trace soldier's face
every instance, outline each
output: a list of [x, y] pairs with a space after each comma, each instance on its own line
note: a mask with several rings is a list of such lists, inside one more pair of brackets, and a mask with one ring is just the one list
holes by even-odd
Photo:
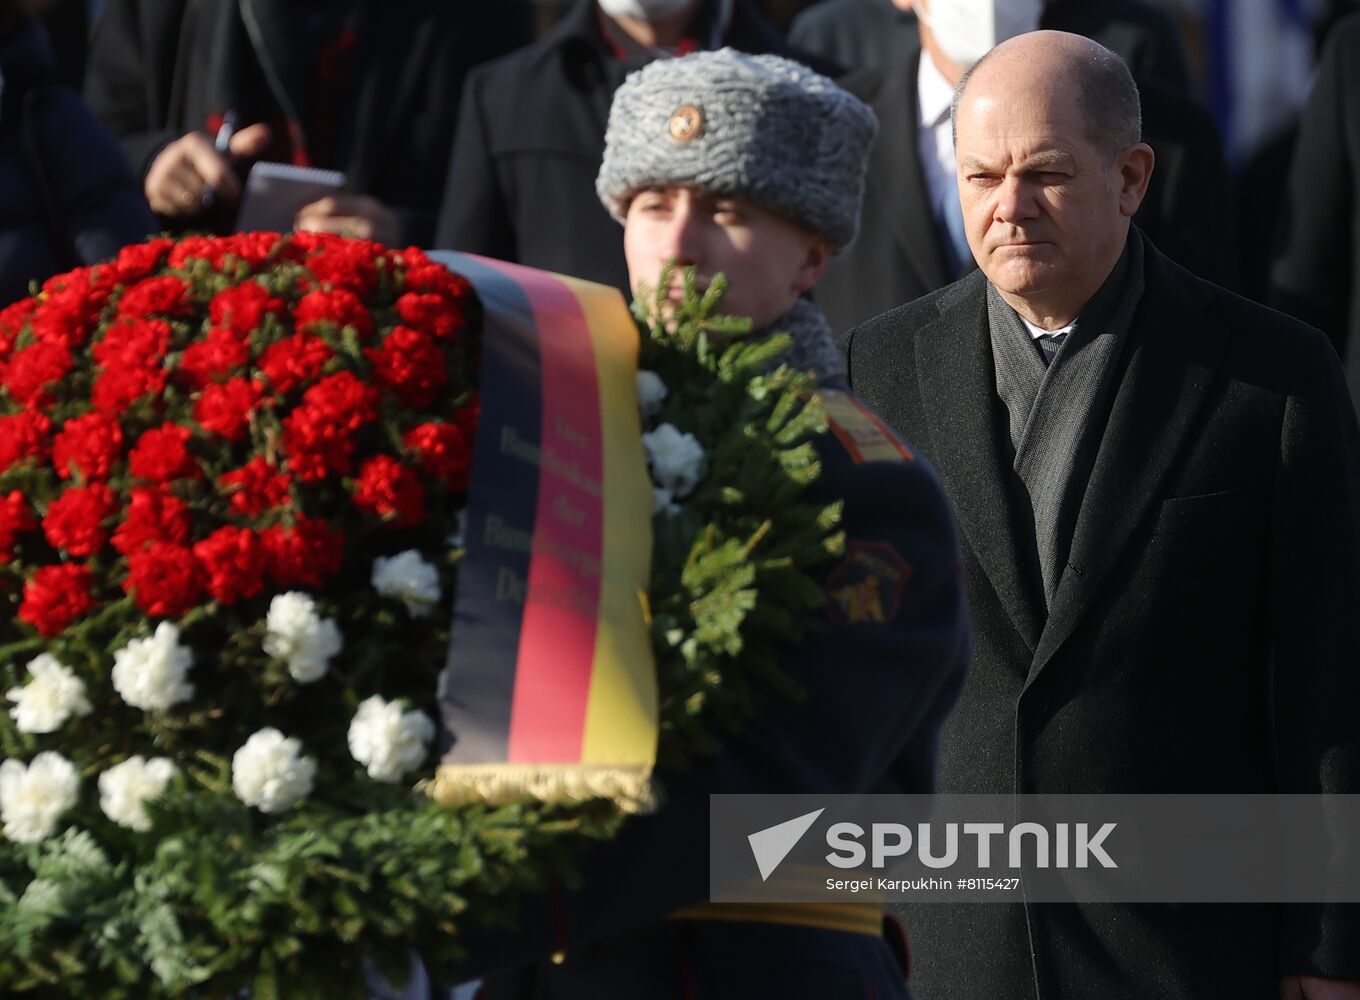
[[[718, 272], [726, 275], [731, 287], [717, 310], [725, 314], [750, 317], [756, 330], [767, 327], [822, 276], [831, 252], [824, 239], [743, 198], [717, 195], [692, 187], [668, 186], [641, 191], [631, 200], [625, 222], [625, 252], [632, 290], [655, 290], [663, 268], [669, 261], [680, 267], [695, 266], [701, 292]], [[681, 278], [677, 272], [667, 292], [667, 299], [677, 303], [682, 296]]]

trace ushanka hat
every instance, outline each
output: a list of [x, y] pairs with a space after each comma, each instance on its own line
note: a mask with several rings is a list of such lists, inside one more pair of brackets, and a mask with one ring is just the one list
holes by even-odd
[[633, 194], [652, 186], [685, 184], [718, 194], [744, 197], [824, 236], [837, 253], [852, 242], [858, 227], [868, 149], [878, 126], [872, 110], [830, 80], [793, 61], [772, 55], [750, 55], [727, 48], [654, 62], [630, 74], [614, 96], [607, 129], [605, 154], [597, 180], [597, 192], [610, 213], [622, 223]]

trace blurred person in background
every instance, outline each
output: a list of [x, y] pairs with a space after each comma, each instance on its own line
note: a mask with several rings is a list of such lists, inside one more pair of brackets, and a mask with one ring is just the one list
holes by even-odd
[[464, 75], [472, 65], [530, 42], [533, 18], [525, 0], [492, 4], [443, 3], [436, 0], [206, 0], [108, 0], [93, 40], [84, 89], [92, 108], [119, 140], [143, 181], [147, 201], [171, 230], [232, 229], [246, 170], [252, 161], [267, 160], [342, 171], [347, 177], [344, 192], [307, 205], [297, 216], [296, 228], [343, 233], [394, 245], [430, 243]]
[[[922, 46], [888, 69], [848, 77], [844, 86], [871, 105], [880, 122], [881, 133], [871, 153], [863, 223], [857, 243], [832, 263], [816, 294], [835, 331], [841, 335], [858, 323], [955, 281], [975, 266], [964, 235], [956, 182], [950, 107], [954, 88], [967, 69], [1003, 40], [1036, 29], [1046, 9], [1039, 0], [1001, 0], [988, 4], [990, 16], [979, 16], [976, 0], [915, 0]], [[1232, 243], [1224, 229], [1231, 215], [1228, 177], [1213, 121], [1205, 109], [1167, 89], [1146, 83], [1142, 88], [1144, 139], [1154, 148], [1160, 166], [1134, 220], [1166, 254], [1202, 276], [1227, 286], [1233, 284]]]
[[0, 307], [28, 295], [30, 281], [41, 281], [55, 273], [108, 258], [124, 245], [141, 240], [158, 228], [142, 197], [139, 184], [116, 142], [91, 114], [78, 93], [57, 84], [54, 65], [45, 33], [36, 17], [47, 5], [39, 0], [0, 0]]
[[[1122, 57], [1139, 80], [1155, 80], [1162, 86], [1189, 98], [1193, 92], [1185, 49], [1176, 23], [1163, 7], [1148, 0], [1047, 0], [1040, 15], [1039, 28], [1065, 31], [1090, 37]], [[850, 71], [893, 66], [914, 52], [919, 44], [912, 0], [824, 0], [805, 9], [792, 23], [789, 40], [797, 46], [840, 63]], [[970, 4], [969, 15], [980, 22], [1001, 9], [1001, 4], [982, 2]]]
[[1281, 216], [1281, 237], [1270, 276], [1275, 305], [1325, 331], [1346, 366], [1352, 398], [1360, 402], [1360, 238], [1360, 75], [1360, 14], [1340, 21], [1324, 49], [1317, 81], [1303, 118]]
[[434, 245], [497, 258], [628, 289], [627, 269], [615, 226], [595, 195], [595, 180], [605, 147], [605, 128], [612, 95], [628, 73], [656, 59], [728, 46], [750, 54], [782, 54], [827, 75], [836, 75], [836, 67], [793, 51], [749, 0], [578, 0], [563, 19], [534, 46], [482, 67], [468, 77]]

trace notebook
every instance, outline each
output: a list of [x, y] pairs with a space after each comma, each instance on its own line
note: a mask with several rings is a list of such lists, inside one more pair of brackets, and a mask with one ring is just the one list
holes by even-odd
[[296, 214], [302, 207], [337, 191], [344, 184], [345, 176], [340, 172], [272, 162], [255, 163], [247, 179], [236, 226], [238, 232], [265, 230], [269, 231], [288, 232], [292, 230]]

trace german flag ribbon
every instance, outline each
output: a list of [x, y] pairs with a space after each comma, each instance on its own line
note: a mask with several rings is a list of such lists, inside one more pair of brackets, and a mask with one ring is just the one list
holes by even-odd
[[463, 253], [440, 252], [429, 255], [470, 280], [485, 309], [481, 407], [465, 523], [465, 558], [460, 564], [449, 659], [440, 684], [441, 711], [454, 743], [442, 760], [431, 790], [439, 801], [508, 801], [529, 796], [552, 802], [607, 796], [628, 808], [646, 807], [657, 742], [657, 692], [645, 600], [651, 553], [651, 485], [645, 466], [636, 396], [638, 331], [617, 289]]

